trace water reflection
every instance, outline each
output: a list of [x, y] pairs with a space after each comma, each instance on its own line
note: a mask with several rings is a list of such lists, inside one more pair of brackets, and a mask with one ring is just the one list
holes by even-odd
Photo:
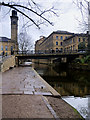
[[89, 95], [90, 93], [90, 73], [89, 71], [85, 71], [71, 70], [66, 67], [66, 65], [53, 66], [49, 66], [44, 64], [34, 64], [34, 67], [41, 76], [53, 87], [63, 96], [82, 96], [82, 97], [86, 95]]

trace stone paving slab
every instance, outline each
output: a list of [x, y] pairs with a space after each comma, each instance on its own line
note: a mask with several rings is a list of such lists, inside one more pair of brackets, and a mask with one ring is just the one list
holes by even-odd
[[42, 98], [42, 96], [38, 95], [3, 95], [2, 98], [2, 117], [5, 118], [53, 118], [53, 116], [47, 107]]
[[46, 96], [53, 95], [49, 92], [34, 92], [35, 95], [48, 95]]

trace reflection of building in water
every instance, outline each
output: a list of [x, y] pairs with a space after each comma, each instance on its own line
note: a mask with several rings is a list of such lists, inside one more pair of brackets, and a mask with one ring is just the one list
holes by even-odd
[[70, 83], [64, 82], [60, 82], [54, 83], [56, 82], [50, 82], [51, 85], [62, 95], [70, 95], [79, 96], [83, 96], [89, 94], [90, 94], [90, 89], [86, 86], [81, 86], [77, 83]]

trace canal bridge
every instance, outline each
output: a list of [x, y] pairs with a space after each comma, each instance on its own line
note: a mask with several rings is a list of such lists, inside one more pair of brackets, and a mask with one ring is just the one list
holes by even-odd
[[17, 64], [19, 65], [19, 61], [21, 60], [32, 59], [47, 59], [51, 61], [51, 63], [53, 59], [53, 61], [58, 60], [60, 61], [58, 62], [64, 62], [69, 63], [73, 60], [78, 57], [80, 57], [84, 56], [85, 53], [51, 53], [47, 54], [49, 53], [45, 54], [33, 53], [34, 54], [30, 53], [28, 54], [22, 53], [24, 54], [19, 53], [21, 54], [16, 54], [15, 56], [17, 60]]

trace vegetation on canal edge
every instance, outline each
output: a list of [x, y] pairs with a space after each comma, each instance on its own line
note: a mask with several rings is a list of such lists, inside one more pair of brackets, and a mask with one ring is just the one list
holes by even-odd
[[87, 55], [81, 58], [77, 58], [72, 62], [76, 63], [89, 64], [90, 66], [90, 55]]

